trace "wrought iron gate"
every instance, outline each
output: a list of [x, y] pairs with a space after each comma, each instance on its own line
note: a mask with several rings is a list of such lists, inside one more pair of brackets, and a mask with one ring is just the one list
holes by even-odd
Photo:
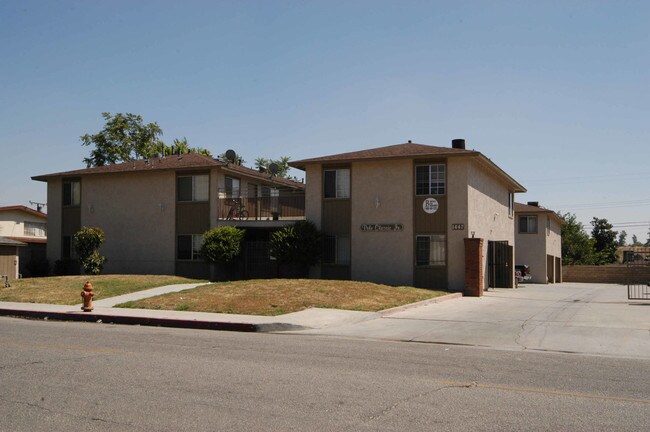
[[630, 255], [626, 255], [626, 259], [628, 268], [628, 299], [633, 300], [650, 300], [650, 252], [634, 252]]
[[493, 288], [512, 288], [514, 279], [513, 250], [513, 246], [508, 245], [508, 241], [488, 241], [488, 287]]

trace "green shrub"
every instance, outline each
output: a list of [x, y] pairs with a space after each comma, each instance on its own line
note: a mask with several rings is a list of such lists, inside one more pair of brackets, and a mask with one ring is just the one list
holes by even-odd
[[103, 266], [107, 259], [99, 253], [99, 248], [105, 240], [105, 236], [102, 230], [97, 227], [82, 227], [78, 232], [74, 234], [74, 248], [80, 263], [83, 269], [86, 274], [99, 275], [103, 269]]
[[229, 226], [221, 226], [208, 231], [203, 234], [203, 242], [200, 251], [201, 256], [209, 263], [218, 264], [230, 264], [236, 261], [242, 251], [242, 242], [246, 231], [244, 230]]
[[316, 265], [319, 261], [322, 253], [321, 242], [321, 235], [315, 224], [306, 220], [297, 222], [291, 226], [287, 226], [271, 234], [271, 254], [282, 264], [297, 264], [302, 270], [306, 272], [309, 266]]

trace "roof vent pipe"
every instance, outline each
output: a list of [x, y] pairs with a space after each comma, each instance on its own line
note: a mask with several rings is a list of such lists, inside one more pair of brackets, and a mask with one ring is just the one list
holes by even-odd
[[463, 139], [453, 139], [452, 142], [452, 148], [457, 149], [465, 149], [465, 140]]
[[539, 207], [539, 202], [537, 201], [529, 201], [528, 200], [527, 205], [537, 207]]

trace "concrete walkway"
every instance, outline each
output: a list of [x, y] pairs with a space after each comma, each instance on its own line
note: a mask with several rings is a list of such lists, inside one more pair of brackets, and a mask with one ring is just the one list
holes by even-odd
[[177, 292], [198, 287], [209, 283], [197, 283], [195, 284], [180, 284], [164, 286], [135, 292], [118, 296], [93, 301], [95, 307], [100, 308], [108, 308], [113, 307], [118, 304], [139, 300], [169, 293]]
[[650, 358], [650, 301], [628, 301], [626, 287], [621, 285], [564, 283], [553, 285], [538, 285], [532, 284], [516, 289], [499, 289], [486, 292], [483, 298], [464, 297], [460, 300], [439, 305], [429, 305], [401, 312], [388, 317], [329, 329], [308, 330], [300, 333], [334, 336], [478, 346], [514, 350], [530, 350], [580, 353], [630, 357]]

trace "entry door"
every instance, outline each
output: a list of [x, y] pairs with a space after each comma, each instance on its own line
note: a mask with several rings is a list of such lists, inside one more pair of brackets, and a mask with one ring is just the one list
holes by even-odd
[[508, 245], [508, 241], [488, 241], [488, 287], [493, 288], [513, 288], [513, 246]]

